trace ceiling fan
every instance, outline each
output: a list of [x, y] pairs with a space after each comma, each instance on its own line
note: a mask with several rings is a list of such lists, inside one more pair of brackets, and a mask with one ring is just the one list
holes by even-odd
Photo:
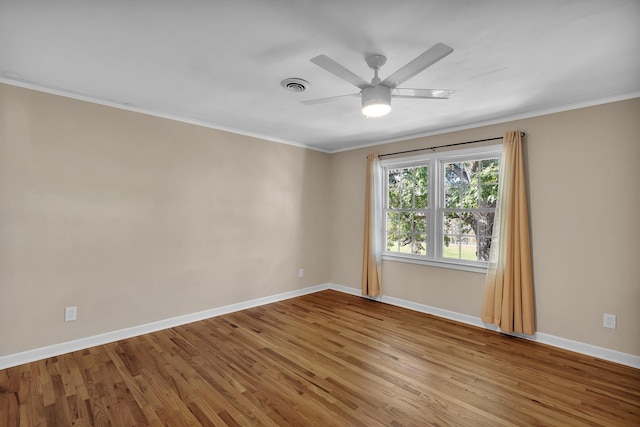
[[370, 83], [325, 55], [320, 55], [310, 59], [313, 63], [359, 88], [359, 93], [302, 101], [305, 105], [310, 105], [333, 101], [342, 98], [360, 96], [362, 101], [362, 113], [368, 117], [380, 117], [390, 112], [391, 108], [390, 102], [392, 98], [437, 99], [447, 99], [455, 90], [398, 88], [398, 86], [453, 52], [452, 48], [442, 43], [438, 43], [433, 46], [383, 80], [378, 77], [379, 70], [387, 61], [386, 56], [376, 54], [366, 57], [367, 65], [374, 70], [374, 76]]

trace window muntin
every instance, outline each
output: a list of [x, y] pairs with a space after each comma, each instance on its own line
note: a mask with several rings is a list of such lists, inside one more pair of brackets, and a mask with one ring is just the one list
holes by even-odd
[[386, 181], [384, 199], [385, 228], [384, 233], [384, 255], [399, 259], [405, 258], [429, 264], [462, 265], [485, 268], [490, 247], [498, 190], [500, 146], [492, 146], [446, 153], [435, 153], [430, 155], [382, 161]]

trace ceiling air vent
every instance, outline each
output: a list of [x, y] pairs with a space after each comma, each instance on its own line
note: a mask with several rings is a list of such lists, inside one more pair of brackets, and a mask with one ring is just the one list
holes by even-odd
[[298, 78], [287, 78], [280, 82], [281, 86], [290, 91], [295, 92], [304, 92], [310, 87], [310, 83], [302, 79]]

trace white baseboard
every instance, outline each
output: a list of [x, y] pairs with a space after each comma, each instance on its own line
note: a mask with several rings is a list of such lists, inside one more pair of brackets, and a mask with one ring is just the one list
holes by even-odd
[[53, 345], [4, 356], [0, 356], [0, 370], [39, 360], [112, 342], [182, 325], [246, 309], [292, 298], [328, 289], [327, 283], [302, 289], [260, 298], [189, 314], [136, 326]]
[[[640, 356], [630, 354], [547, 334], [538, 332], [533, 335], [513, 334], [509, 334], [519, 337], [590, 356], [610, 361], [640, 369]], [[500, 330], [494, 325], [483, 323], [480, 318], [397, 298], [385, 296], [374, 298], [369, 298], [371, 299], [412, 310], [425, 313], [479, 327], [496, 331]], [[362, 290], [354, 288], [333, 284], [328, 284], [329, 289], [360, 296]]]
[[[0, 370], [39, 360], [108, 343], [194, 322], [254, 307], [284, 300], [328, 289], [362, 297], [360, 289], [348, 287], [331, 283], [327, 283], [306, 288], [251, 300], [141, 325], [71, 341], [0, 357]], [[539, 332], [532, 336], [512, 334], [523, 338], [629, 366], [640, 369], [640, 356], [632, 355]], [[382, 296], [371, 299], [385, 303], [487, 329], [499, 331], [494, 325], [484, 324], [479, 318], [410, 301], [387, 296]]]

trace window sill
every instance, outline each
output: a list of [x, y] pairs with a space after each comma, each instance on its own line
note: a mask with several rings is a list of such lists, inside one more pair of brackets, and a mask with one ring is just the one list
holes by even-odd
[[486, 266], [475, 265], [458, 263], [439, 260], [430, 260], [409, 256], [411, 255], [403, 255], [386, 253], [382, 255], [382, 260], [387, 261], [402, 262], [423, 265], [441, 268], [443, 268], [486, 274], [487, 268]]

